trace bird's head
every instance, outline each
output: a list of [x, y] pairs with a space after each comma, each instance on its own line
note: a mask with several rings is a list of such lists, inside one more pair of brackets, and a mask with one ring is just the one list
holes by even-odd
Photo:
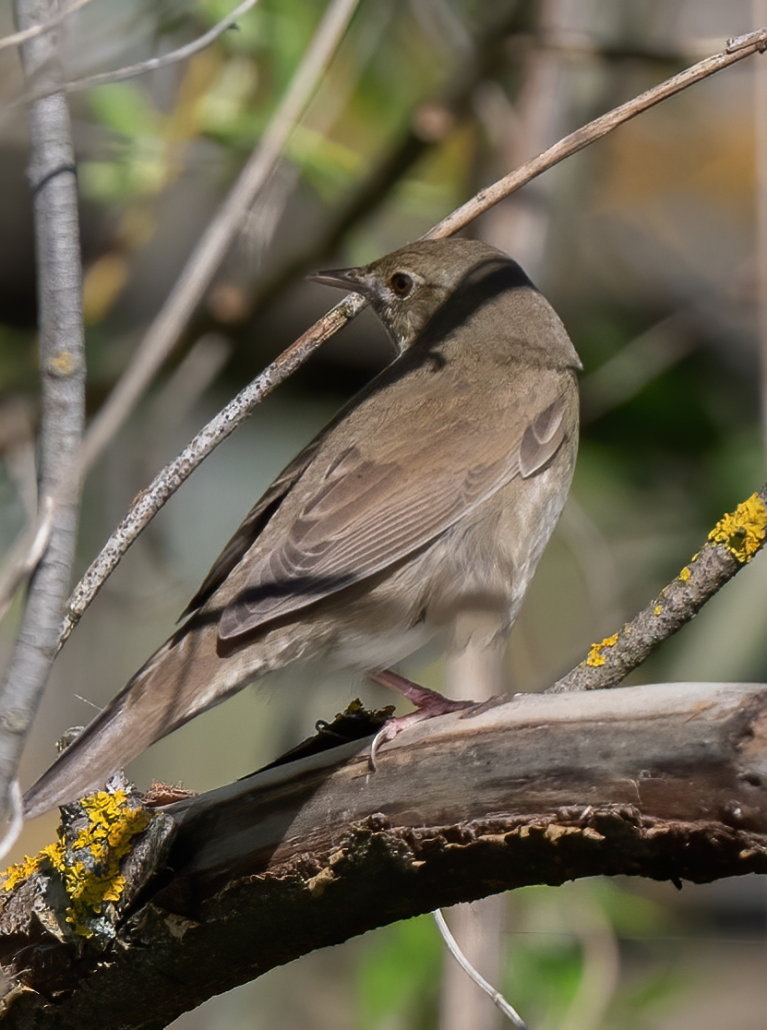
[[319, 271], [307, 277], [315, 281], [359, 293], [369, 302], [392, 338], [399, 351], [403, 352], [414, 342], [429, 321], [454, 293], [467, 281], [474, 269], [493, 263], [513, 264], [506, 255], [479, 241], [462, 239], [420, 241], [406, 246], [366, 266]]

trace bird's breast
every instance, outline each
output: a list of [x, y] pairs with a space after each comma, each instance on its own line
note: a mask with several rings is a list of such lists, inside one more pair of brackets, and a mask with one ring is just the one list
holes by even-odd
[[538, 562], [558, 520], [567, 496], [572, 474], [572, 452], [576, 443], [568, 439], [552, 462], [539, 473], [527, 479], [514, 478], [433, 544], [423, 570], [431, 569], [428, 601], [424, 607], [424, 622], [435, 629], [450, 627], [454, 649], [493, 646], [510, 631]]

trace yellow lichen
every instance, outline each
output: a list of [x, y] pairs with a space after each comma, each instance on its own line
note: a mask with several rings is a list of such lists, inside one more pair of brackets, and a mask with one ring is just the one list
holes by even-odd
[[89, 824], [78, 833], [73, 843], [67, 844], [60, 828], [58, 842], [48, 846], [36, 856], [10, 867], [4, 873], [0, 889], [9, 892], [35, 872], [44, 872], [49, 865], [62, 879], [70, 904], [65, 917], [79, 936], [93, 936], [92, 919], [101, 915], [107, 903], [118, 901], [127, 883], [120, 871], [120, 860], [130, 851], [133, 838], [145, 829], [152, 817], [147, 810], [131, 804], [125, 791], [118, 790], [113, 793], [99, 792], [82, 800], [81, 805]]
[[149, 812], [139, 807], [132, 808], [126, 807], [126, 792], [117, 790], [113, 793], [99, 792], [83, 799], [82, 806], [89, 818], [89, 826], [80, 833], [74, 845], [75, 849], [89, 847], [96, 858], [106, 858], [111, 851], [111, 858], [122, 858], [129, 851], [132, 837], [146, 828], [150, 818]]
[[65, 850], [63, 841], [59, 840], [57, 843], [46, 846], [40, 853], [39, 858], [47, 858], [56, 871], [62, 872], [65, 866]]
[[686, 566], [681, 569], [679, 576], [679, 578], [682, 582], [686, 582], [689, 580], [691, 573], [689, 567]]
[[63, 377], [71, 375], [76, 367], [76, 362], [74, 356], [71, 351], [65, 350], [60, 350], [51, 356], [47, 364], [48, 371], [53, 375], [59, 377]]
[[602, 653], [603, 649], [614, 646], [618, 640], [618, 633], [616, 633], [605, 639], [600, 643], [593, 644], [586, 660], [586, 664], [591, 667], [598, 667], [605, 664], [605, 658]]
[[93, 930], [88, 921], [101, 913], [106, 903], [118, 901], [125, 887], [125, 878], [110, 864], [104, 873], [87, 869], [84, 863], [78, 861], [67, 867], [64, 873], [64, 883], [71, 905], [67, 910], [66, 918], [79, 936], [89, 937], [93, 936]]
[[8, 893], [12, 892], [32, 875], [43, 870], [49, 863], [55, 870], [62, 872], [64, 865], [64, 844], [60, 841], [46, 847], [37, 856], [25, 856], [21, 862], [13, 864], [0, 873], [0, 891]]
[[11, 892], [19, 885], [23, 882], [39, 868], [39, 864], [40, 856], [25, 856], [21, 862], [13, 864], [4, 870], [2, 874], [2, 882], [0, 882], [0, 890], [7, 892]]
[[662, 605], [658, 604], [654, 607], [653, 613], [656, 617], [661, 615], [661, 614], [663, 610]]
[[101, 791], [82, 800], [82, 807], [88, 818], [88, 826], [78, 834], [72, 849], [80, 857], [64, 870], [64, 880], [68, 895], [72, 903], [66, 917], [80, 936], [91, 936], [93, 932], [88, 923], [90, 917], [98, 915], [107, 903], [119, 900], [126, 883], [120, 872], [119, 861], [130, 851], [132, 838], [147, 827], [151, 813], [139, 807], [128, 807], [126, 792], [119, 790], [112, 793]]
[[748, 563], [764, 544], [767, 527], [767, 510], [758, 495], [754, 494], [749, 498], [740, 504], [734, 512], [726, 514], [717, 524], [709, 535], [709, 542], [723, 545], [737, 561], [743, 564]]

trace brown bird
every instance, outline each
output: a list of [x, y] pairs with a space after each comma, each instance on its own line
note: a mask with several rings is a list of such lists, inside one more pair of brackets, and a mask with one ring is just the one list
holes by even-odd
[[388, 672], [387, 668], [442, 633], [453, 648], [494, 646], [508, 634], [538, 561], [562, 510], [572, 477], [578, 434], [577, 354], [558, 316], [512, 259], [482, 242], [457, 239], [416, 242], [364, 267], [316, 273], [314, 280], [363, 294], [397, 345], [398, 356], [331, 421], [276, 479], [228, 543], [184, 613], [188, 618], [25, 795], [25, 812], [29, 818], [99, 787], [109, 776], [166, 734], [270, 671], [313, 658], [331, 666], [357, 668], [405, 692], [421, 709], [415, 719], [449, 709], [451, 703]]

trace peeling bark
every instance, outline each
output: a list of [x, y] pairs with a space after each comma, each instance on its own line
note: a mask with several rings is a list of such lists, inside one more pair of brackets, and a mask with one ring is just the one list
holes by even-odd
[[[700, 882], [767, 869], [767, 686], [740, 684], [669, 684], [558, 696], [528, 695], [504, 698], [419, 725], [381, 749], [378, 772], [368, 772], [366, 740], [263, 771], [222, 789], [155, 810], [154, 820], [127, 862], [125, 895], [103, 914], [105, 930], [88, 939], [75, 937], [62, 915], [68, 901], [53, 877], [32, 875], [6, 902], [0, 920], [0, 958], [16, 983], [5, 999], [3, 1027], [163, 1027], [184, 1010], [316, 948], [341, 942], [366, 930], [443, 906], [532, 883], [556, 885], [581, 876], [620, 874]], [[76, 811], [70, 832], [79, 832]]]

